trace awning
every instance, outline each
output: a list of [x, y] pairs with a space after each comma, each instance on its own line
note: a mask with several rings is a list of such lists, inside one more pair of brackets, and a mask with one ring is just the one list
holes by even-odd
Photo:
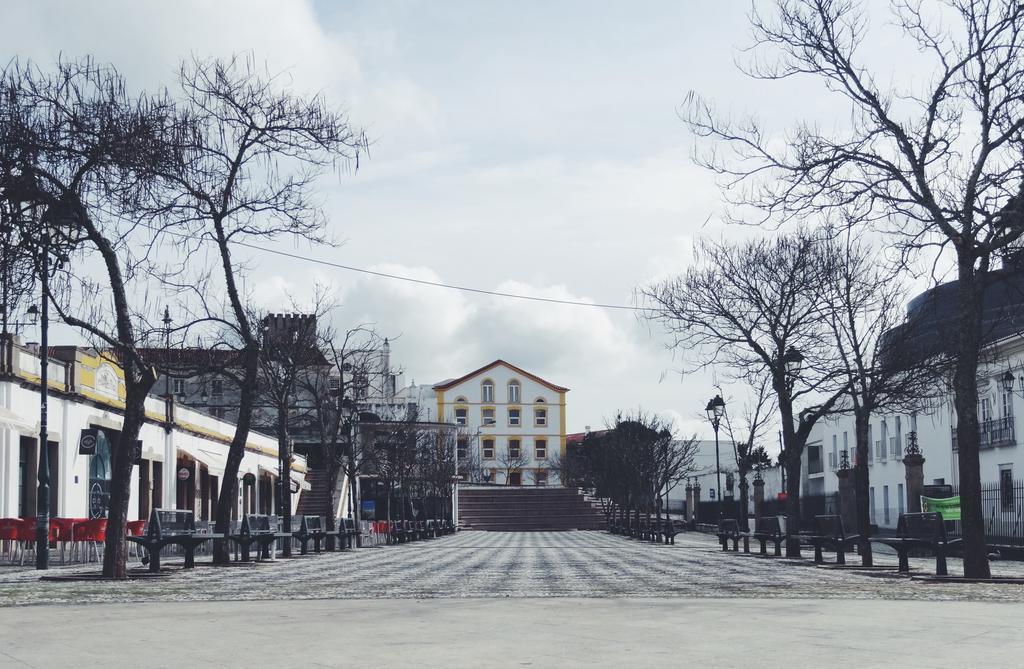
[[179, 446], [178, 450], [186, 454], [206, 466], [211, 474], [223, 476], [226, 466], [227, 454], [208, 449], [200, 448], [196, 448], [189, 446]]

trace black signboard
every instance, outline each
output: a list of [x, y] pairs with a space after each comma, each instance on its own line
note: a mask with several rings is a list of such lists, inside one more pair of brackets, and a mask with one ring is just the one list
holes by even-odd
[[934, 499], [941, 499], [948, 498], [953, 496], [952, 485], [948, 484], [935, 484], [931, 485], [924, 485], [922, 488], [922, 496]]
[[90, 428], [81, 430], [79, 444], [79, 455], [95, 455], [96, 451], [97, 440], [99, 436], [99, 430], [95, 428]]

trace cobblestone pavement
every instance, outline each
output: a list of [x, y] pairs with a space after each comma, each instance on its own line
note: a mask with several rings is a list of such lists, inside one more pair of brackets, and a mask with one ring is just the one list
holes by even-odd
[[[647, 543], [599, 532], [525, 533], [466, 532], [429, 541], [309, 556], [252, 565], [217, 567], [199, 561], [195, 571], [174, 570], [165, 577], [115, 583], [98, 581], [40, 582], [38, 573], [27, 569], [0, 569], [0, 606], [53, 603], [301, 599], [462, 598], [578, 597], [583, 598], [764, 598], [943, 600], [1024, 602], [1024, 585], [928, 583], [897, 576], [894, 571], [862, 571], [815, 567], [809, 558], [799, 561], [722, 552], [712, 535], [680, 534], [674, 547]], [[994, 575], [1024, 577], [1024, 563], [994, 562]], [[52, 576], [97, 572], [94, 565], [51, 568]], [[933, 573], [934, 559], [912, 559], [912, 566], [918, 573]], [[876, 563], [895, 565], [895, 555], [876, 555]], [[959, 560], [950, 559], [951, 574], [962, 574]], [[181, 560], [171, 558], [164, 563], [172, 567]]]

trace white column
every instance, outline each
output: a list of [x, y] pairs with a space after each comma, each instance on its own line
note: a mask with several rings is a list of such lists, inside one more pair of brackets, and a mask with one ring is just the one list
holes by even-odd
[[177, 461], [176, 452], [176, 445], [174, 439], [174, 430], [165, 430], [164, 460], [163, 473], [163, 487], [161, 504], [161, 508], [170, 509], [176, 508]]
[[17, 515], [18, 468], [17, 464], [19, 437], [18, 433], [14, 430], [4, 426], [0, 426], [0, 517], [13, 517]]
[[58, 486], [58, 509], [51, 511], [55, 515], [67, 517], [71, 515], [70, 497], [77, 488], [73, 488], [73, 479], [74, 463], [77, 456], [79, 431], [71, 429], [71, 412], [75, 405], [70, 399], [64, 399], [60, 403], [62, 414], [62, 435], [58, 449], [58, 480], [50, 484]]

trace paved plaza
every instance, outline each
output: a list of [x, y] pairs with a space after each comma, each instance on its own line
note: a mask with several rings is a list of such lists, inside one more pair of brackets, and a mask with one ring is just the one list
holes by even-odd
[[[118, 583], [81, 581], [40, 583], [37, 571], [13, 568], [0, 573], [0, 606], [19, 604], [287, 599], [494, 598], [516, 597], [651, 598], [770, 598], [944, 600], [1024, 602], [1024, 585], [927, 583], [898, 576], [894, 570], [871, 572], [815, 567], [809, 558], [799, 561], [722, 552], [712, 535], [689, 533], [678, 535], [676, 545], [651, 544], [601, 532], [560, 532], [514, 533], [464, 532], [434, 540], [283, 559], [271, 562], [215, 567], [200, 559], [194, 571], [175, 570], [165, 577]], [[1024, 563], [994, 562], [995, 575], [1024, 576]], [[925, 574], [934, 571], [934, 559], [912, 559], [912, 567]], [[50, 569], [56, 575], [98, 570], [94, 565]], [[875, 563], [896, 565], [895, 555], [878, 555]], [[950, 559], [951, 574], [963, 573], [959, 560]], [[170, 558], [165, 565], [180, 564], [181, 559]], [[859, 562], [856, 556], [848, 557], [852, 566]]]
[[[821, 666], [828, 654], [840, 653], [845, 660], [904, 666], [1013, 666], [1024, 653], [1024, 637], [1018, 621], [1024, 616], [1024, 585], [931, 583], [897, 576], [892, 570], [871, 572], [814, 567], [809, 560], [797, 561], [722, 553], [712, 535], [681, 534], [674, 546], [651, 544], [599, 532], [533, 533], [464, 532], [436, 540], [295, 558], [248, 566], [215, 567], [201, 564], [192, 572], [173, 570], [166, 576], [120, 583], [92, 581], [41, 582], [31, 569], [5, 568], [0, 577], [0, 666], [109, 666], [110, 629], [121, 630], [134, 648], [147, 651], [147, 666], [223, 666], [285, 664], [388, 666], [600, 666], [703, 665]], [[996, 575], [1024, 576], [1024, 564], [997, 561]], [[56, 576], [96, 570], [94, 565], [52, 569]], [[933, 570], [934, 560], [916, 559], [911, 565], [923, 573]], [[894, 566], [895, 556], [881, 555], [876, 561]], [[950, 560], [951, 573], [960, 573], [959, 560]]]

